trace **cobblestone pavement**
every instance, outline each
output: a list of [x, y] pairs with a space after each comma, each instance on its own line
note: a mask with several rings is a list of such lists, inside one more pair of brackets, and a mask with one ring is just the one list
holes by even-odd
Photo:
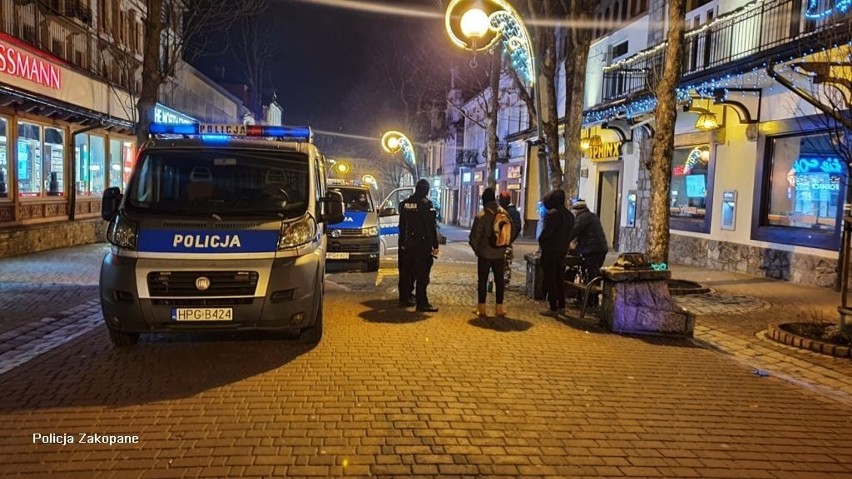
[[28, 255], [0, 259], [0, 334], [26, 325], [34, 320], [50, 317], [93, 299], [97, 299], [97, 286], [101, 260], [108, 249], [104, 243], [49, 251]]
[[[848, 362], [792, 351], [758, 337], [768, 323], [815, 314], [832, 300], [831, 293], [745, 277], [684, 269], [675, 271], [681, 279], [702, 279], [718, 295], [687, 300], [708, 308], [740, 295], [722, 312], [699, 314], [695, 341], [614, 335], [599, 328], [594, 319], [541, 317], [544, 304], [525, 297], [520, 276], [507, 295], [508, 319], [480, 319], [472, 315], [475, 284], [472, 262], [463, 258], [463, 244], [447, 245], [432, 275], [431, 300], [442, 309], [433, 315], [397, 309], [394, 266], [386, 261], [378, 273], [335, 272], [328, 277], [325, 339], [313, 349], [278, 337], [253, 334], [145, 336], [137, 347], [116, 350], [110, 345], [95, 302], [83, 301], [60, 317], [56, 329], [30, 330], [30, 345], [54, 332], [53, 346], [0, 374], [0, 477], [280, 477], [399, 476], [612, 477], [852, 478], [852, 417], [838, 377], [838, 388], [827, 387], [807, 376], [823, 379], [845, 374]], [[138, 444], [46, 444], [32, 439], [35, 433], [56, 439], [85, 433], [139, 435]], [[784, 372], [789, 364], [802, 370], [795, 377]], [[754, 368], [768, 366], [768, 376], [754, 374]], [[0, 335], [0, 344], [8, 346], [14, 338]]]

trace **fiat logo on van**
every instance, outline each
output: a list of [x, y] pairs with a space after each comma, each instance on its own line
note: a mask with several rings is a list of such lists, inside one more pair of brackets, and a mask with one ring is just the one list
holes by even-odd
[[195, 282], [195, 285], [198, 291], [205, 291], [209, 288], [211, 283], [209, 279], [206, 277], [201, 276], [203, 277], [198, 277]]

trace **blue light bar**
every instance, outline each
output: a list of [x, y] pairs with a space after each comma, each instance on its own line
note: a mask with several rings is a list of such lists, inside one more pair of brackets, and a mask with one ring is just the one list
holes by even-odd
[[153, 135], [161, 134], [184, 135], [199, 135], [199, 123], [176, 124], [156, 123], [151, 123], [149, 126], [149, 132]]
[[153, 123], [148, 127], [151, 135], [200, 135], [204, 138], [215, 141], [225, 141], [232, 137], [248, 137], [279, 138], [306, 141], [312, 140], [312, 132], [309, 126], [279, 126], [257, 125], [225, 124], [211, 124], [201, 123], [179, 124]]

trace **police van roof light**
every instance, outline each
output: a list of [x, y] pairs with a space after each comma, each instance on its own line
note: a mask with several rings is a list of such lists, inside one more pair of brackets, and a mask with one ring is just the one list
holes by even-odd
[[312, 140], [312, 132], [309, 126], [280, 126], [258, 125], [196, 123], [181, 124], [151, 123], [148, 131], [153, 135], [200, 135], [205, 138], [220, 140], [229, 137], [255, 137], [278, 138], [307, 141]]

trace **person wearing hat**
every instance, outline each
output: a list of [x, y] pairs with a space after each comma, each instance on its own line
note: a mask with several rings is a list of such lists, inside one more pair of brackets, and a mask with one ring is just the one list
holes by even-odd
[[574, 226], [574, 217], [566, 206], [566, 192], [560, 189], [554, 189], [543, 196], [542, 203], [546, 209], [543, 221], [543, 227], [538, 238], [541, 255], [540, 259], [543, 270], [543, 284], [550, 309], [541, 314], [556, 316], [564, 312], [566, 302], [564, 280], [564, 263]]
[[[436, 210], [428, 196], [430, 186], [428, 180], [420, 178], [415, 187], [415, 193], [407, 199], [401, 202], [400, 223], [400, 246], [404, 248], [404, 254], [407, 265], [405, 270], [413, 274], [415, 284], [416, 310], [422, 312], [437, 312], [438, 308], [429, 303], [426, 290], [433, 262], [439, 251], [437, 232]], [[401, 280], [400, 289], [400, 305], [404, 304], [404, 293], [410, 291], [410, 287]]]
[[483, 208], [474, 219], [469, 236], [469, 244], [477, 257], [477, 282], [478, 304], [475, 314], [481, 317], [487, 317], [486, 305], [487, 287], [489, 274], [493, 274], [496, 294], [495, 316], [502, 317], [506, 314], [503, 306], [505, 289], [504, 272], [506, 247], [494, 247], [489, 242], [489, 238], [494, 230], [494, 223], [497, 213], [502, 210], [496, 200], [494, 189], [489, 187], [484, 190], [481, 196]]
[[[522, 227], [520, 214], [516, 206], [511, 203], [511, 193], [508, 191], [501, 191], [498, 197], [498, 203], [507, 213], [512, 223], [512, 235], [511, 242], [513, 243], [519, 235]], [[511, 267], [514, 257], [512, 243], [506, 249], [504, 268], [505, 287], [509, 288], [511, 277]]]
[[585, 201], [578, 198], [573, 204], [572, 208], [575, 218], [575, 223], [571, 241], [576, 241], [576, 253], [582, 256], [583, 264], [589, 275], [589, 280], [601, 275], [601, 270], [609, 248], [607, 239], [598, 216], [589, 210]]

